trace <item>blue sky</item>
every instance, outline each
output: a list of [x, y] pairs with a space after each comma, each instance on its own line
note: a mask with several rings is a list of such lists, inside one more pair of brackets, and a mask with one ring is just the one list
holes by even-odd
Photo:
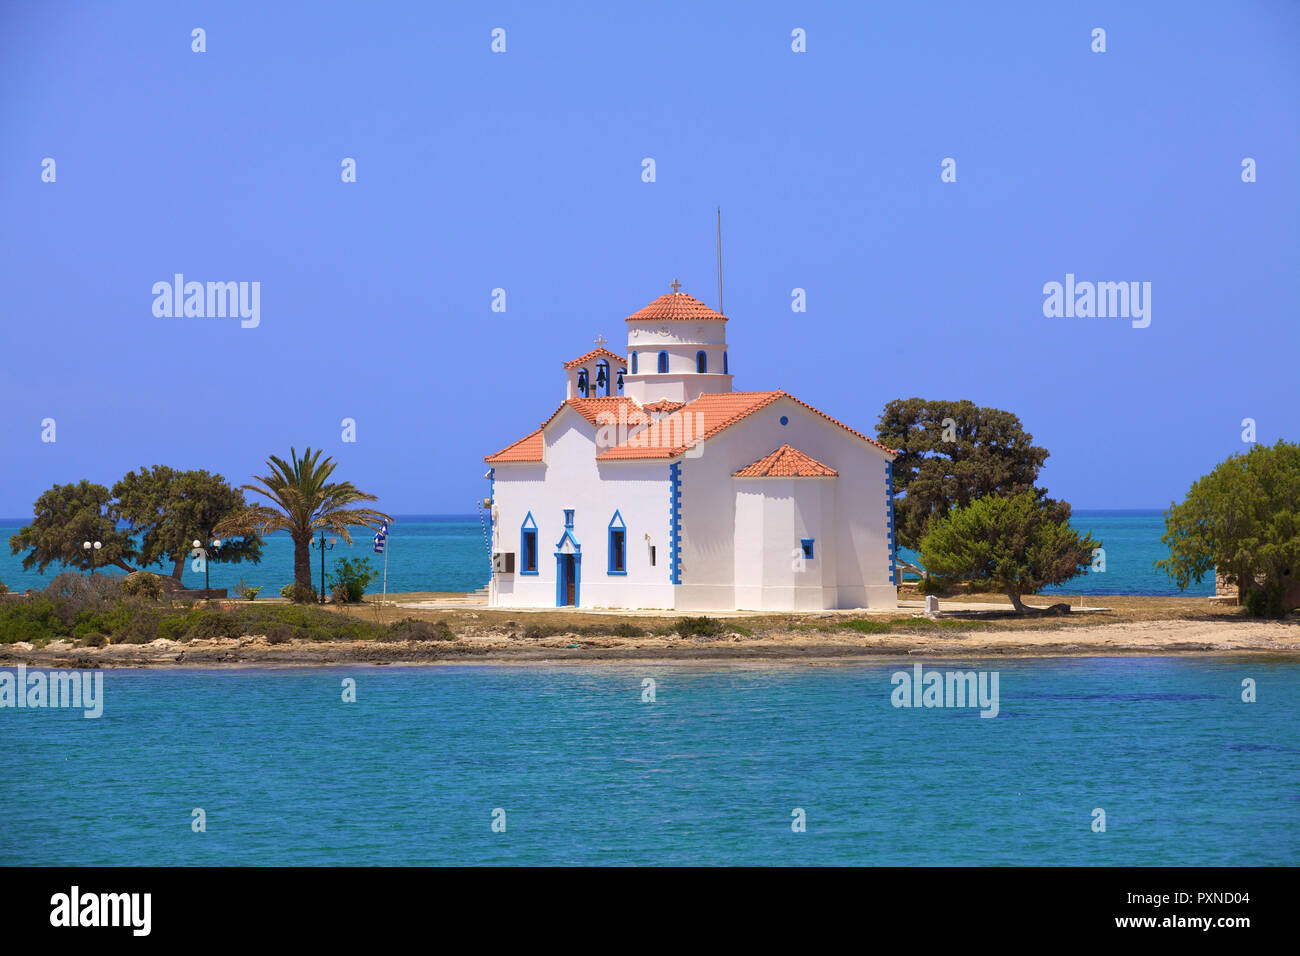
[[[1255, 418], [1260, 441], [1300, 438], [1300, 267], [1300, 5], [1290, 3], [1046, 4], [665, 4], [603, 5], [338, 4], [7, 4], [0, 13], [0, 406], [0, 516], [22, 516], [48, 485], [88, 478], [108, 484], [141, 464], [210, 468], [240, 482], [290, 445], [323, 447], [391, 513], [469, 512], [484, 491], [482, 458], [531, 430], [563, 399], [562, 362], [589, 349], [597, 333], [621, 343], [625, 317], [681, 279], [683, 289], [715, 305], [714, 207], [722, 206], [730, 366], [739, 390], [783, 388], [869, 434], [885, 402], [902, 396], [965, 399], [1014, 411], [1051, 455], [1041, 481], [1079, 508], [1162, 507], [1241, 443], [1242, 418]], [[154, 317], [152, 286], [178, 272], [193, 280], [261, 282], [261, 321]], [[1043, 317], [1043, 284], [1077, 278], [1152, 283], [1152, 322]], [[340, 182], [342, 158], [357, 159], [357, 183]], [[1258, 182], [1241, 182], [1242, 158], [1257, 161]], [[808, 312], [790, 311], [793, 288], [806, 289]], [[957, 160], [957, 182], [939, 181], [944, 158]], [[357, 443], [342, 442], [341, 419], [355, 418]], [[792, 29], [806, 30], [807, 53], [791, 52]], [[191, 52], [192, 28], [206, 30], [206, 53]], [[507, 312], [490, 311], [495, 287], [507, 290]], [[657, 182], [642, 182], [642, 158], [655, 158]], [[506, 53], [490, 52], [495, 27], [506, 29]], [[1106, 53], [1090, 51], [1095, 27], [1106, 29]], [[56, 182], [41, 182], [43, 158], [56, 160]], [[56, 442], [41, 442], [44, 418], [56, 420]]]

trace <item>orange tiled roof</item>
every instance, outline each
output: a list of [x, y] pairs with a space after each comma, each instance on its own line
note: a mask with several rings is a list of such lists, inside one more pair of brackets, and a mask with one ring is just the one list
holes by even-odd
[[785, 443], [772, 453], [733, 473], [733, 477], [744, 478], [773, 477], [837, 477], [839, 472]]
[[726, 320], [726, 316], [713, 310], [700, 301], [685, 293], [675, 292], [660, 296], [640, 310], [627, 317], [627, 321], [675, 321]]
[[493, 455], [487, 456], [484, 460], [489, 463], [508, 462], [539, 462], [543, 460], [543, 453], [544, 443], [542, 433], [542, 428], [539, 428]]
[[[707, 439], [781, 398], [787, 398], [893, 456], [899, 453], [859, 432], [782, 390], [767, 392], [707, 393], [665, 415], [647, 428], [641, 429], [627, 440], [597, 455], [598, 460], [675, 458], [697, 442]], [[538, 429], [494, 455], [485, 458], [486, 462], [542, 461], [543, 442], [542, 431], [567, 407], [571, 407], [592, 424], [597, 424], [597, 416], [603, 412], [637, 424], [631, 413], [642, 409], [633, 399], [625, 396], [566, 399]], [[663, 400], [644, 407], [649, 412], [668, 401]]]
[[662, 399], [655, 402], [643, 406], [644, 410], [652, 413], [669, 412], [677, 410], [684, 407], [685, 403], [672, 401], [667, 399]]
[[646, 430], [597, 456], [598, 460], [608, 460], [676, 457], [698, 442], [709, 438], [781, 398], [788, 398], [855, 436], [895, 456], [897, 452], [855, 430], [782, 390], [766, 392], [705, 393], [674, 412], [661, 418]]
[[597, 456], [601, 460], [675, 457], [700, 440], [710, 437], [779, 398], [783, 392], [763, 392], [706, 393], [660, 419], [643, 432]]
[[631, 412], [640, 407], [633, 399], [623, 396], [604, 396], [587, 398], [577, 397], [565, 400], [536, 430], [493, 455], [487, 456], [484, 460], [490, 463], [497, 462], [542, 461], [544, 444], [543, 431], [566, 407], [571, 407], [592, 424], [597, 424], [597, 416], [603, 412], [619, 417], [621, 407], [626, 407], [623, 416], [624, 421], [631, 419]]
[[625, 368], [627, 367], [627, 361], [622, 357], [602, 347], [599, 347], [571, 361], [564, 363], [564, 369], [572, 369], [582, 365], [587, 362], [597, 358], [605, 358]]
[[630, 414], [632, 410], [639, 407], [633, 399], [625, 396], [577, 397], [568, 399], [542, 424], [543, 429], [567, 406], [572, 407], [592, 424], [596, 424], [598, 413], [607, 412], [617, 416], [621, 407], [626, 407], [625, 414]]

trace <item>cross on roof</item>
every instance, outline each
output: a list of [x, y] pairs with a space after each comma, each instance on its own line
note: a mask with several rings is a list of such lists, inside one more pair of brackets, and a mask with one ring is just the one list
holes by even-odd
[[670, 284], [670, 288], [672, 288], [674, 294], [678, 294], [677, 293], [680, 287], [680, 284], [676, 278]]
[[603, 347], [607, 341], [603, 335], [598, 335], [594, 341], [594, 343], [599, 347]]

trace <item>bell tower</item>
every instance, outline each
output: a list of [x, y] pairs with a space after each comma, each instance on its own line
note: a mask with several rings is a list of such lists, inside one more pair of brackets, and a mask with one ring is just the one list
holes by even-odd
[[605, 348], [606, 340], [602, 335], [595, 339], [596, 349], [564, 364], [566, 376], [566, 399], [614, 396], [623, 394], [624, 378], [627, 366], [625, 359]]
[[675, 280], [670, 284], [671, 292], [659, 297], [626, 319], [628, 368], [625, 378], [625, 394], [643, 405], [665, 400], [672, 402], [689, 402], [703, 394], [733, 391], [725, 336], [727, 317], [680, 290], [680, 283]]

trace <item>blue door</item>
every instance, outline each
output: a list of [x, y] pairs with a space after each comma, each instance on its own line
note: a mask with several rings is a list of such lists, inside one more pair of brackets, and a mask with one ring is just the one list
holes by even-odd
[[574, 555], [570, 554], [557, 556], [558, 598], [557, 606], [576, 606], [576, 563]]

